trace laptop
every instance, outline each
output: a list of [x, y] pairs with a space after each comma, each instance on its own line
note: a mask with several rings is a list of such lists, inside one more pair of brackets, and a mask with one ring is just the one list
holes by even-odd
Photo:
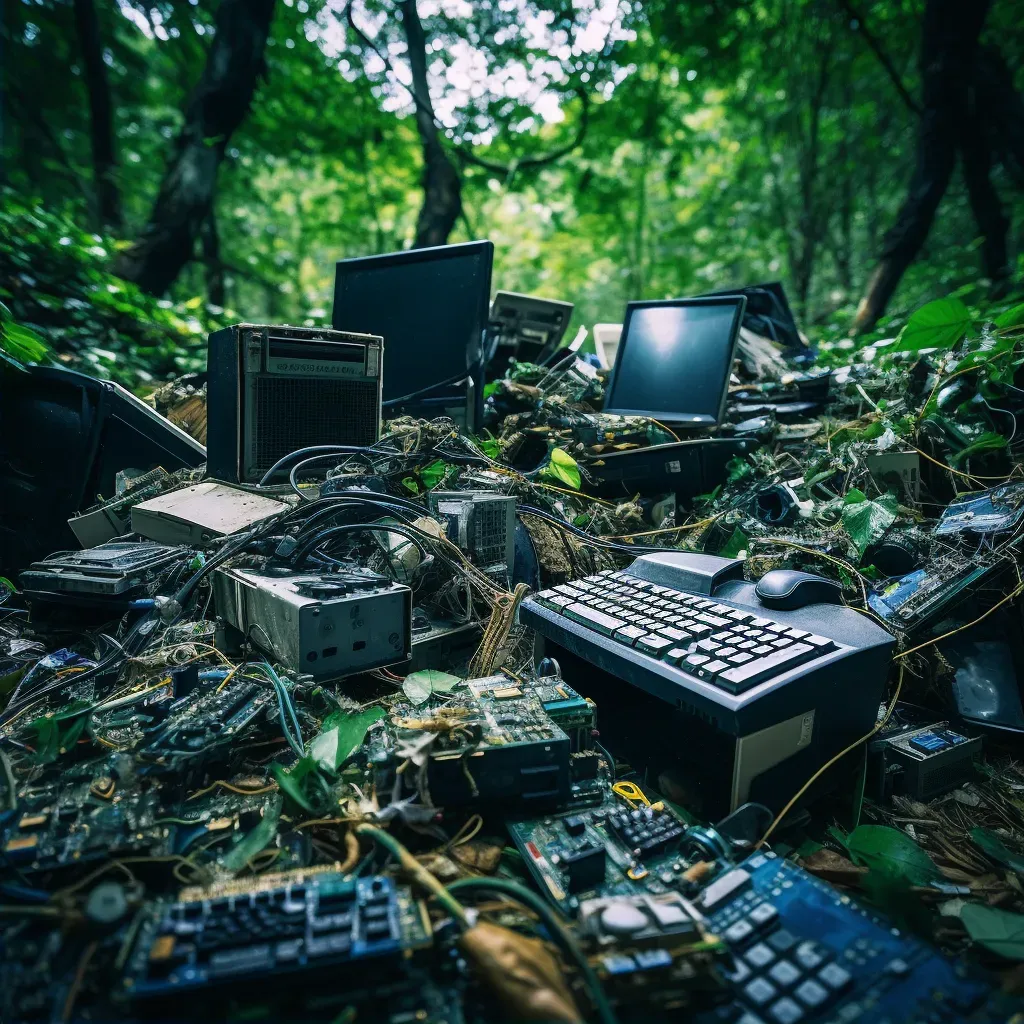
[[625, 496], [640, 492], [655, 493], [674, 491], [680, 501], [708, 492], [725, 479], [727, 462], [757, 446], [751, 438], [715, 438], [708, 435], [724, 420], [727, 393], [740, 325], [747, 305], [744, 295], [628, 302], [604, 407], [605, 414], [647, 416], [685, 435], [679, 442], [608, 454], [587, 465], [599, 494]]

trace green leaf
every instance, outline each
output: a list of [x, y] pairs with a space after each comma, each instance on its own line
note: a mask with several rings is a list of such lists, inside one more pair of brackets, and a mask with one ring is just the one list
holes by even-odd
[[221, 859], [221, 865], [229, 871], [236, 872], [245, 867], [248, 862], [271, 842], [276, 834], [284, 799], [280, 794], [273, 794], [267, 801], [264, 807], [262, 819], [247, 835], [233, 846]]
[[753, 474], [753, 467], [738, 455], [727, 462], [727, 476], [726, 481], [727, 485], [731, 485]]
[[965, 448], [951, 455], [950, 462], [954, 467], [973, 455], [983, 452], [1007, 448], [1008, 441], [1005, 436], [994, 432], [985, 432]]
[[497, 460], [501, 454], [501, 447], [499, 441], [492, 439], [481, 439], [476, 442], [479, 449], [488, 457]]
[[401, 479], [402, 486], [413, 495], [419, 495], [422, 489], [417, 481], [412, 476], [408, 476]]
[[311, 814], [316, 813], [312, 803], [307, 799], [303, 784], [306, 777], [318, 767], [315, 759], [311, 757], [305, 757], [296, 762], [290, 771], [279, 764], [275, 763], [271, 765], [271, 771], [282, 792], [302, 809]]
[[0, 302], [0, 325], [11, 322], [13, 317], [8, 307], [4, 303]]
[[970, 829], [970, 835], [974, 843], [988, 856], [994, 861], [1006, 867], [1019, 874], [1024, 875], [1024, 856], [1011, 851], [997, 834], [991, 831], [980, 827]]
[[501, 386], [500, 381], [491, 381], [484, 386], [483, 392], [483, 396], [485, 400], [497, 393]]
[[949, 349], [962, 339], [971, 321], [970, 313], [962, 301], [955, 298], [947, 298], [933, 301], [920, 308], [910, 317], [890, 351], [919, 351], [926, 348]]
[[844, 496], [844, 504], [848, 505], [855, 504], [866, 501], [867, 498], [863, 491], [857, 488], [853, 488]]
[[38, 334], [23, 326], [11, 322], [0, 325], [0, 347], [13, 357], [23, 362], [39, 363], [45, 360], [48, 353], [48, 346]]
[[431, 489], [437, 485], [443, 478], [447, 470], [447, 466], [445, 462], [441, 460], [437, 460], [423, 467], [420, 471], [419, 476], [425, 488]]
[[1007, 329], [1020, 326], [1024, 326], [1024, 302], [1007, 310], [996, 318], [994, 322], [996, 327], [1002, 329]]
[[320, 733], [310, 744], [309, 753], [311, 758], [324, 769], [334, 772], [347, 761], [362, 743], [369, 728], [377, 721], [384, 717], [385, 713], [379, 706], [352, 713], [341, 711], [334, 712], [325, 719]]
[[873, 500], [855, 500], [851, 502], [848, 495], [841, 514], [842, 525], [856, 546], [860, 554], [864, 554], [865, 550], [882, 537], [885, 532], [896, 520], [898, 509], [897, 499], [890, 493]]
[[1018, 914], [979, 904], [970, 903], [963, 907], [960, 913], [960, 919], [971, 939], [993, 952], [1008, 959], [1017, 960], [1024, 960], [1024, 915]]
[[734, 558], [738, 556], [739, 552], [747, 550], [749, 543], [749, 538], [740, 527], [736, 527], [726, 544], [719, 553], [723, 557], [730, 558]]
[[539, 473], [539, 477], [558, 481], [575, 490], [579, 490], [581, 483], [581, 474], [576, 462], [565, 450], [555, 447], [550, 454], [550, 460]]
[[860, 825], [846, 837], [845, 844], [854, 863], [867, 867], [874, 873], [887, 879], [904, 881], [911, 885], [928, 885], [940, 874], [929, 856], [916, 842], [903, 832], [886, 826]]
[[451, 692], [458, 684], [462, 682], [462, 678], [442, 671], [430, 669], [414, 672], [407, 676], [403, 683], [403, 691], [410, 702], [417, 706], [425, 702], [433, 693], [446, 694]]

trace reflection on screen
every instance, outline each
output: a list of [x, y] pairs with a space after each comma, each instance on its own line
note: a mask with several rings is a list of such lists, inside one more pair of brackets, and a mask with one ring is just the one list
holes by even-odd
[[339, 265], [333, 319], [335, 329], [380, 335], [384, 338], [383, 400], [407, 395], [460, 373], [479, 360], [479, 349], [490, 285], [489, 262], [479, 253], [398, 264], [357, 263]]
[[707, 304], [633, 307], [621, 345], [621, 358], [616, 368], [605, 410], [609, 412], [642, 411], [681, 421], [701, 417], [717, 421], [731, 366], [732, 333], [737, 303]]

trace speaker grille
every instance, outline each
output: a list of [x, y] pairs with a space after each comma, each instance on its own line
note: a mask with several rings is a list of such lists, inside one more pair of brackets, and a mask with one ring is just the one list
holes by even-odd
[[476, 502], [473, 507], [474, 549], [478, 563], [484, 565], [504, 563], [507, 557], [508, 523], [506, 502], [502, 500], [493, 502]]
[[262, 375], [257, 378], [252, 436], [253, 440], [254, 470], [262, 474], [280, 458], [300, 448], [322, 444], [372, 445], [377, 439], [379, 407], [378, 381], [372, 380], [334, 380], [321, 378], [297, 378]]

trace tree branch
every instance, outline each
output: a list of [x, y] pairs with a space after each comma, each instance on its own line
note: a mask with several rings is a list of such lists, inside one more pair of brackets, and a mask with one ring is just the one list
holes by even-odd
[[841, 6], [851, 19], [857, 21], [857, 29], [862, 35], [865, 41], [889, 76], [896, 90], [910, 111], [916, 115], [921, 117], [922, 109], [906, 88], [898, 71], [895, 67], [879, 41], [867, 27], [864, 17], [853, 5], [849, 0], [839, 0]]

